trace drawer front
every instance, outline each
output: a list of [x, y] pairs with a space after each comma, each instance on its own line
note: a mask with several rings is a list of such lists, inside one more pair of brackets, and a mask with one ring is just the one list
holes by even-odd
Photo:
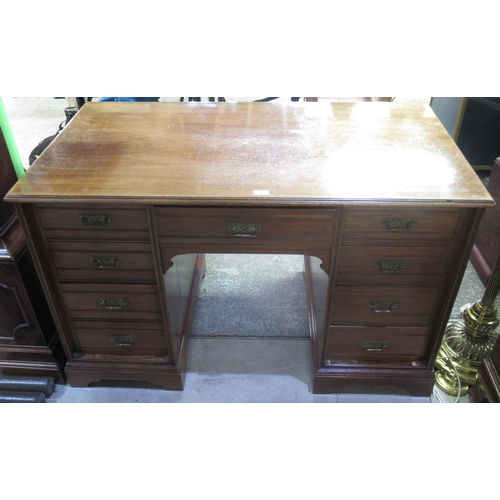
[[38, 205], [41, 221], [48, 239], [92, 239], [101, 240], [105, 239], [114, 240], [150, 240], [147, 211], [145, 207], [126, 208], [104, 205], [78, 205], [54, 206]]
[[377, 283], [388, 285], [423, 284], [439, 284], [448, 258], [449, 247], [436, 246], [428, 247], [392, 247], [360, 245], [358, 246], [342, 246], [340, 250], [337, 283], [342, 284], [373, 284]]
[[157, 230], [160, 238], [182, 237], [180, 238], [224, 239], [233, 242], [239, 242], [251, 240], [252, 244], [272, 240], [332, 239], [336, 211], [329, 209], [289, 209], [285, 210], [273, 209], [247, 209], [217, 208], [200, 210], [185, 208], [155, 207]]
[[62, 283], [60, 286], [66, 306], [72, 319], [100, 319], [123, 320], [143, 320], [162, 321], [161, 305], [157, 285], [122, 284], [80, 283]]
[[432, 244], [440, 242], [452, 242], [461, 212], [456, 210], [423, 210], [399, 209], [395, 207], [389, 207], [384, 209], [380, 208], [374, 209], [346, 209], [343, 220], [342, 242], [364, 242], [368, 244], [387, 243], [391, 242], [401, 244], [417, 242], [421, 245], [427, 243]]
[[378, 325], [382, 326], [389, 325], [426, 325], [432, 311], [438, 288], [422, 287], [407, 288], [401, 287], [346, 287], [340, 286], [335, 288], [335, 292], [333, 300], [331, 320], [332, 324], [369, 325]]
[[60, 281], [117, 282], [137, 282], [152, 283], [156, 282], [156, 277], [151, 245], [147, 243], [80, 242], [66, 241], [53, 241], [49, 244]]
[[329, 329], [327, 342], [326, 355], [327, 360], [343, 359], [364, 360], [373, 360], [393, 358], [398, 360], [405, 361], [415, 359], [422, 355], [425, 347], [426, 328], [367, 327], [346, 327], [334, 326]]
[[108, 321], [104, 322], [94, 321], [74, 320], [73, 323], [80, 345], [83, 354], [105, 354], [125, 356], [141, 355], [146, 356], [157, 356], [164, 357], [168, 356], [168, 347], [166, 333], [163, 327], [163, 323], [148, 323], [120, 322]]

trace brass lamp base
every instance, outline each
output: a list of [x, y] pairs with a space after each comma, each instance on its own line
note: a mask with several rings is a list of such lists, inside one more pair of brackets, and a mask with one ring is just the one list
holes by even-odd
[[436, 373], [436, 385], [447, 394], [455, 396], [464, 396], [472, 385], [476, 384], [478, 371], [484, 359], [491, 353], [498, 336], [495, 330], [500, 323], [500, 319], [495, 307], [486, 307], [483, 302], [479, 301], [471, 305], [467, 306], [462, 314], [462, 320], [449, 323], [445, 332], [442, 344], [435, 363]]

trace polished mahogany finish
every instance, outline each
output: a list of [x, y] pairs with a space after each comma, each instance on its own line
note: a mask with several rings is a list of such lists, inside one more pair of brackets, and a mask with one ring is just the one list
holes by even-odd
[[19, 221], [13, 205], [4, 203], [3, 197], [17, 180], [15, 172], [3, 134], [0, 129], [0, 375], [33, 376], [53, 377], [58, 383], [65, 380], [63, 369], [66, 360], [42, 289]]
[[10, 200], [20, 202], [84, 202], [151, 203], [219, 205], [232, 204], [257, 207], [280, 204], [326, 205], [362, 202], [440, 203], [446, 206], [456, 204], [488, 206], [491, 200], [477, 176], [428, 106], [418, 104], [360, 103], [87, 103], [54, 142], [37, 161], [37, 166], [21, 179], [9, 196]]
[[304, 254], [314, 372], [314, 392], [333, 392], [367, 385], [404, 388], [416, 394], [430, 394], [434, 382], [433, 363], [471, 251], [473, 238], [484, 209], [495, 203], [428, 105], [377, 102], [356, 103], [87, 103], [5, 198], [16, 204], [69, 359], [66, 372], [72, 385], [84, 385], [104, 379], [144, 380], [172, 389], [182, 389], [189, 335], [198, 285], [204, 273], [204, 253]]

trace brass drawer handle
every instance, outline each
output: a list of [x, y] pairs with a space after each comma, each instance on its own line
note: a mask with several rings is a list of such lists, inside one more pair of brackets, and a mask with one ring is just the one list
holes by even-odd
[[136, 337], [132, 336], [110, 336], [110, 341], [114, 343], [117, 346], [129, 347], [130, 346], [137, 341]]
[[112, 299], [102, 298], [99, 302], [105, 309], [114, 310], [120, 310], [124, 308], [124, 307], [128, 305], [128, 300], [124, 299]]
[[262, 228], [262, 223], [227, 223], [227, 231], [231, 237], [256, 237], [261, 232]]
[[401, 270], [406, 268], [408, 266], [407, 262], [403, 261], [380, 261], [375, 263], [375, 266], [382, 272], [388, 274], [398, 274]]
[[98, 215], [81, 214], [78, 218], [85, 226], [90, 227], [104, 227], [109, 225], [112, 219], [107, 215], [102, 214]]
[[368, 307], [372, 309], [377, 313], [391, 313], [393, 309], [397, 308], [398, 307], [398, 303], [396, 302], [384, 301], [373, 301], [369, 303], [368, 302]]
[[120, 262], [120, 260], [116, 257], [92, 257], [89, 259], [92, 264], [94, 264], [97, 269], [111, 269], [117, 266]]
[[370, 352], [379, 352], [383, 350], [384, 349], [388, 348], [388, 342], [384, 341], [365, 341], [361, 343], [361, 347]]
[[384, 225], [387, 229], [397, 231], [403, 231], [408, 230], [417, 223], [416, 219], [409, 217], [403, 218], [387, 217], [380, 222]]

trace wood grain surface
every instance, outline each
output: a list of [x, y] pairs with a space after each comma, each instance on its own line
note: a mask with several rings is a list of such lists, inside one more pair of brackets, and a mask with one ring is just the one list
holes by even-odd
[[493, 202], [474, 172], [429, 106], [418, 103], [361, 102], [357, 103], [96, 103], [86, 103], [68, 126], [7, 195], [7, 200], [20, 202], [89, 201], [129, 203], [144, 200], [165, 204], [182, 203], [259, 205], [272, 204], [321, 204], [335, 202], [416, 202], [421, 201], [468, 206], [490, 206]]

